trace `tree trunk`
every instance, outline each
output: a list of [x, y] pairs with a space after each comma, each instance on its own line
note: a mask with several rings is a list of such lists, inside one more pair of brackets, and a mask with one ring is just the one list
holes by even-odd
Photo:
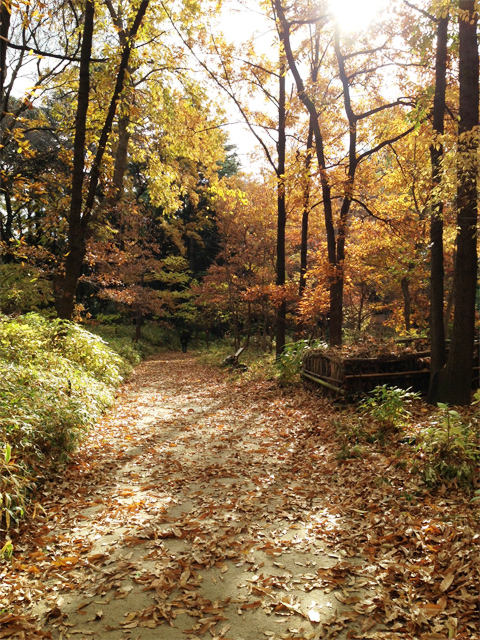
[[0, 227], [0, 237], [5, 245], [2, 260], [5, 263], [10, 263], [14, 261], [14, 255], [11, 250], [11, 243], [13, 239], [13, 229], [14, 213], [11, 200], [10, 193], [8, 186], [3, 187], [6, 213], [5, 225], [2, 220]]
[[[435, 387], [436, 374], [444, 367], [446, 360], [445, 331], [444, 324], [444, 263], [443, 240], [443, 202], [439, 200], [436, 191], [441, 185], [443, 146], [435, 141], [430, 148], [433, 200], [431, 204], [430, 239], [431, 252], [430, 275], [431, 298], [430, 303], [430, 346], [431, 354], [430, 377], [430, 386], [427, 398], [429, 402], [435, 395]], [[437, 31], [435, 91], [433, 109], [433, 126], [434, 134], [443, 135], [444, 131], [444, 120], [446, 97], [446, 82], [448, 25], [449, 19], [448, 15], [439, 19]]]
[[69, 220], [68, 245], [68, 254], [65, 263], [65, 274], [56, 278], [55, 293], [57, 314], [61, 317], [70, 319], [73, 312], [75, 293], [85, 255], [87, 238], [104, 155], [113, 124], [119, 99], [123, 90], [130, 55], [134, 45], [135, 38], [149, 4], [149, 0], [142, 0], [127, 38], [127, 42], [123, 48], [113, 93], [98, 142], [97, 149], [90, 174], [85, 202], [82, 209], [83, 198], [82, 194], [87, 114], [89, 95], [89, 66], [91, 55], [94, 20], [94, 0], [87, 0], [81, 53], [80, 76], [74, 147], [74, 165], [72, 177], [72, 195]]
[[475, 304], [477, 280], [477, 217], [478, 211], [477, 194], [479, 98], [479, 58], [477, 38], [477, 17], [474, 0], [460, 0], [459, 41], [459, 81], [460, 91], [459, 114], [459, 135], [457, 156], [457, 248], [455, 272], [454, 303], [454, 314], [452, 339], [446, 366], [439, 374], [438, 400], [456, 405], [465, 405], [470, 402], [473, 367], [473, 355], [475, 331]]
[[240, 328], [238, 314], [236, 309], [235, 307], [233, 315], [234, 325], [234, 347], [235, 351], [239, 349], [240, 343]]
[[365, 282], [361, 282], [360, 285], [360, 298], [358, 314], [357, 319], [357, 330], [360, 335], [362, 330], [363, 318], [363, 313], [366, 300], [367, 300], [368, 288]]
[[9, 34], [11, 18], [11, 11], [12, 9], [11, 0], [0, 0], [0, 121], [2, 120], [7, 110], [5, 102], [5, 87], [7, 71], [6, 66], [6, 61], [9, 38]]
[[411, 298], [409, 286], [409, 281], [408, 277], [404, 276], [401, 280], [401, 286], [404, 302], [404, 318], [405, 329], [408, 333], [411, 328]]
[[[286, 278], [285, 263], [285, 240], [286, 216], [285, 171], [286, 139], [286, 63], [281, 52], [279, 82], [279, 112], [278, 141], [277, 145], [278, 153], [277, 182], [277, 249], [276, 272], [276, 286], [284, 287]], [[286, 336], [286, 303], [283, 299], [277, 310], [276, 343], [276, 359], [280, 357], [284, 351]], [[280, 35], [281, 44], [283, 42], [283, 31]]]
[[[308, 231], [310, 208], [310, 200], [311, 182], [310, 167], [312, 158], [314, 134], [314, 123], [312, 119], [313, 115], [309, 111], [309, 123], [304, 172], [305, 170], [305, 180], [303, 196], [303, 206], [301, 235], [299, 295], [301, 298], [306, 286], [306, 273], [308, 265]], [[320, 63], [320, 28], [318, 22], [315, 26], [314, 46], [312, 54], [312, 60], [310, 76], [312, 85], [315, 86], [318, 78]]]
[[266, 353], [267, 349], [267, 344], [268, 322], [268, 308], [266, 303], [263, 303], [262, 307], [263, 319], [263, 327], [261, 335], [261, 348], [263, 353]]
[[113, 202], [118, 202], [122, 197], [123, 193], [124, 179], [127, 166], [128, 152], [128, 148], [130, 137], [130, 133], [128, 129], [130, 122], [130, 115], [124, 115], [118, 119], [118, 142], [115, 157], [114, 173], [112, 182], [113, 190]]
[[248, 347], [250, 343], [251, 333], [251, 303], [252, 302], [248, 301], [247, 306], [247, 318], [246, 327], [245, 334], [246, 332], [245, 343], [245, 348], [249, 348]]
[[143, 323], [144, 321], [142, 311], [140, 307], [138, 307], [135, 311], [135, 329], [134, 342], [137, 343], [141, 339], [141, 335]]
[[[446, 342], [449, 338], [450, 332], [450, 324], [453, 308], [454, 297], [455, 283], [455, 278], [452, 278], [451, 286], [448, 297], [446, 303], [444, 318], [444, 332]], [[456, 259], [456, 249], [454, 249], [452, 258], [454, 271], [455, 271]]]
[[86, 248], [85, 239], [81, 218], [83, 199], [84, 165], [87, 115], [89, 102], [90, 80], [90, 62], [92, 50], [95, 6], [93, 0], [87, 0], [84, 21], [79, 78], [77, 109], [75, 123], [75, 132], [73, 156], [72, 183], [70, 207], [68, 226], [68, 250], [64, 267], [65, 273], [55, 278], [55, 303], [57, 314], [59, 318], [71, 319], [73, 313], [77, 283], [80, 276]]
[[300, 263], [299, 297], [302, 297], [306, 284], [306, 278], [308, 254], [308, 229], [310, 209], [310, 196], [311, 182], [310, 169], [313, 145], [313, 128], [312, 117], [310, 116], [305, 162], [304, 171], [305, 173], [304, 178], [302, 223], [301, 234]]

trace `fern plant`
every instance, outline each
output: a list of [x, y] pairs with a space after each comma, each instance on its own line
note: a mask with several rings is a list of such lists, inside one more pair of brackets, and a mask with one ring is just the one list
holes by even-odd
[[376, 387], [368, 396], [359, 403], [360, 414], [364, 418], [368, 418], [376, 427], [375, 433], [370, 429], [372, 436], [379, 438], [383, 437], [387, 432], [398, 431], [403, 428], [410, 413], [407, 407], [415, 399], [419, 397], [419, 394], [411, 391], [385, 385], [381, 385]]
[[419, 469], [426, 483], [432, 486], [445, 481], [450, 482], [455, 482], [462, 486], [471, 487], [480, 458], [480, 449], [478, 435], [478, 428], [470, 423], [465, 424], [461, 415], [454, 409], [443, 403], [438, 403], [439, 413], [438, 419], [431, 423], [424, 433], [418, 448], [424, 465]]

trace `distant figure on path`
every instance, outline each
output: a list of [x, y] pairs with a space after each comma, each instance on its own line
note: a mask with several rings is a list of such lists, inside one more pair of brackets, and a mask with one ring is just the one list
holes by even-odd
[[183, 330], [180, 336], [180, 340], [182, 348], [182, 352], [185, 353], [187, 352], [187, 348], [188, 342], [190, 338], [190, 332], [187, 330]]

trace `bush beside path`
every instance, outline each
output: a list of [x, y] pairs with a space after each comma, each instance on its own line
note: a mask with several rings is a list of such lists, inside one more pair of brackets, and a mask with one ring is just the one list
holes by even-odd
[[398, 461], [398, 452], [367, 450], [362, 457], [343, 460], [335, 434], [336, 413], [328, 402], [301, 388], [280, 389], [274, 382], [255, 382], [234, 378], [230, 373], [201, 365], [192, 355], [168, 352], [143, 362], [120, 390], [113, 408], [90, 433], [62, 475], [44, 486], [33, 519], [23, 524], [15, 542], [15, 555], [0, 566], [0, 638], [127, 640], [222, 638], [231, 640], [340, 638], [417, 639], [475, 638], [480, 634], [478, 611], [478, 530], [475, 507], [462, 493], [428, 492]]

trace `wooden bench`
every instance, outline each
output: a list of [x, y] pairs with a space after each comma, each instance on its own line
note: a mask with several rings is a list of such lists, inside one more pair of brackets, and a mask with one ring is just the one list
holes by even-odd
[[245, 349], [245, 347], [240, 347], [236, 352], [235, 354], [226, 357], [223, 362], [225, 365], [229, 365], [234, 367], [238, 367], [239, 365], [239, 358]]

